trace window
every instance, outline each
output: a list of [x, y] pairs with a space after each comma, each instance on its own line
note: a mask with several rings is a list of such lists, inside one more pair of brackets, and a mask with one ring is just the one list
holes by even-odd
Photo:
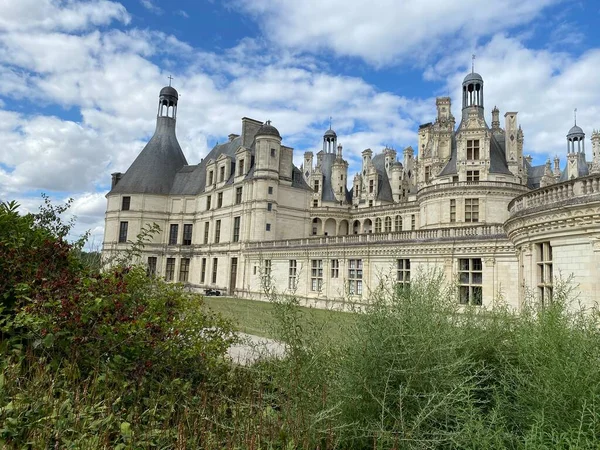
[[320, 292], [322, 288], [323, 278], [323, 267], [322, 260], [320, 259], [318, 260], [311, 260], [311, 291], [316, 291]]
[[429, 183], [431, 176], [431, 166], [426, 166], [425, 169], [425, 183]]
[[239, 162], [238, 175], [243, 175], [244, 173], [244, 159], [240, 159]]
[[184, 224], [183, 227], [183, 232], [182, 245], [191, 245], [192, 241], [193, 224]]
[[348, 271], [349, 293], [351, 295], [362, 295], [362, 286], [363, 268], [361, 259], [349, 259]]
[[402, 219], [403, 218], [399, 215], [395, 216], [395, 231], [402, 231], [403, 224]]
[[464, 259], [459, 259], [459, 301], [461, 304], [480, 305], [482, 304], [482, 262], [481, 258], [468, 258]]
[[371, 207], [373, 206], [373, 200], [369, 200], [368, 206]]
[[238, 205], [242, 203], [242, 187], [237, 187], [236, 189], [235, 204]]
[[397, 259], [397, 283], [403, 287], [408, 287], [410, 283], [410, 259]]
[[314, 201], [313, 199], [313, 207], [318, 207], [319, 202], [318, 201], [316, 198]]
[[209, 222], [205, 222], [204, 229], [204, 244], [208, 244], [209, 242], [209, 234], [210, 224]]
[[456, 201], [455, 199], [451, 199], [450, 202], [450, 222], [456, 222]]
[[120, 208], [124, 211], [130, 210], [130, 205], [131, 197], [129, 196], [124, 196], [122, 199], [122, 208]]
[[296, 290], [297, 284], [296, 286], [297, 266], [297, 261], [295, 260], [289, 260], [289, 266], [288, 285], [288, 289], [292, 290]]
[[156, 275], [157, 263], [157, 257], [148, 257], [147, 264], [147, 275], [151, 277]]
[[118, 242], [121, 243], [126, 243], [127, 241], [128, 223], [129, 222], [125, 221], [124, 222], [120, 222], [119, 237]]
[[472, 182], [479, 181], [479, 170], [476, 170], [472, 171], [467, 171], [467, 182]]
[[479, 216], [479, 199], [471, 199], [467, 198], [465, 201], [465, 222], [478, 222]]
[[319, 191], [319, 180], [314, 180], [314, 190], [317, 194]]
[[190, 263], [190, 259], [188, 258], [183, 258], [180, 260], [180, 264], [179, 281], [182, 282], [187, 282], [188, 280]]
[[384, 231], [387, 232], [391, 232], [392, 230], [392, 221], [391, 217], [386, 217], [385, 220], [385, 226]]
[[208, 185], [212, 185], [214, 180], [213, 181], [214, 175], [212, 170], [210, 170], [208, 176]]
[[200, 281], [201, 283], [205, 283], [206, 270], [207, 266], [207, 258], [202, 258], [201, 273]]
[[166, 263], [165, 281], [171, 281], [174, 279], [175, 263], [175, 258], [167, 258]]
[[177, 244], [178, 232], [178, 224], [171, 224], [170, 227], [169, 237], [169, 241], [168, 244], [171, 245], [175, 245]]
[[235, 242], [239, 242], [240, 234], [240, 223], [241, 219], [238, 215], [238, 217], [234, 217], [233, 233], [233, 237], [232, 241]]
[[271, 225], [272, 224], [268, 223], [266, 225], [266, 231], [271, 231]]
[[535, 245], [536, 249], [537, 277], [537, 283], [538, 293], [543, 306], [548, 304], [552, 300], [553, 290], [553, 275], [552, 248], [549, 242], [544, 242]]
[[208, 197], [207, 195], [206, 210], [210, 210], [211, 208], [211, 196], [209, 195]]
[[272, 211], [272, 203], [267, 203], [267, 211]]
[[264, 274], [266, 277], [270, 277], [271, 273], [271, 266], [272, 268], [271, 260], [269, 259], [265, 260], [264, 261]]
[[221, 182], [225, 181], [225, 166], [221, 166], [219, 170], [220, 170], [219, 175], [219, 181]]
[[416, 228], [416, 217], [413, 213], [413, 215], [411, 215], [411, 230], [415, 230]]
[[339, 260], [337, 259], [332, 259], [331, 262], [331, 278], [338, 278], [339, 276]]
[[212, 284], [214, 284], [217, 282], [218, 266], [218, 258], [213, 258], [212, 275]]
[[223, 192], [219, 192], [218, 194], [217, 201], [217, 208], [221, 208], [223, 205]]
[[276, 150], [273, 148], [271, 148], [271, 157], [275, 157], [276, 155]]
[[221, 220], [217, 220], [216, 223], [214, 241], [215, 243], [219, 243], [220, 241], [221, 224]]
[[380, 233], [382, 230], [382, 222], [380, 218], [377, 218], [375, 221], [375, 233]]
[[268, 194], [271, 195], [273, 194], [273, 188], [274, 187], [270, 186], [268, 188]]
[[480, 156], [479, 151], [479, 145], [480, 141], [478, 140], [467, 140], [467, 159], [470, 160], [479, 160]]
[[369, 180], [369, 193], [373, 193], [374, 191], [374, 180]]

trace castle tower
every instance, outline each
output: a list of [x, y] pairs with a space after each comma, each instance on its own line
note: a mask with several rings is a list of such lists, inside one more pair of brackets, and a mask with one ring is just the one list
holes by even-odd
[[483, 118], [484, 107], [483, 84], [483, 79], [481, 75], [473, 71], [465, 77], [462, 84], [462, 115], [464, 121], [468, 116], [470, 111], [476, 110], [479, 116]]
[[600, 174], [600, 133], [598, 130], [594, 130], [591, 137], [593, 157], [592, 161], [591, 174]]
[[325, 133], [323, 137], [323, 153], [335, 153], [337, 146], [337, 135], [333, 129], [332, 131], [331, 126]]
[[491, 125], [492, 131], [500, 131], [500, 124], [499, 113], [500, 115], [499, 109], [495, 106], [492, 111], [492, 120]]
[[336, 158], [332, 165], [331, 180], [332, 189], [337, 202], [346, 203], [347, 178], [348, 164], [342, 157], [342, 145], [338, 143]]
[[255, 177], [262, 178], [260, 177], [279, 179], [279, 162], [282, 138], [279, 132], [275, 127], [271, 125], [271, 121], [267, 120], [258, 130], [255, 137], [256, 141], [255, 148]]
[[505, 155], [508, 168], [514, 176], [519, 178], [522, 183], [526, 183], [526, 178], [523, 173], [523, 134], [522, 130], [518, 124], [517, 118], [518, 112], [507, 112], [505, 115]]
[[585, 162], [585, 134], [581, 128], [576, 123], [576, 115], [574, 125], [567, 134], [567, 179], [569, 180], [577, 178], [585, 173], [587, 167], [582, 167]]

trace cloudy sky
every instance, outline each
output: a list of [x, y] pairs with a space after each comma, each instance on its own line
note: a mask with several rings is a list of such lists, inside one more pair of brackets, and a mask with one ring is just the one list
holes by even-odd
[[454, 115], [459, 116], [460, 81], [471, 68], [471, 54], [476, 54], [475, 69], [484, 77], [487, 121], [495, 104], [501, 112], [518, 111], [525, 136], [525, 150], [538, 164], [557, 154], [564, 160], [566, 133], [572, 125], [574, 108], [578, 109], [577, 122], [590, 138], [592, 128], [600, 128], [600, 4], [595, 0], [498, 0], [483, 2], [436, 0], [120, 0], [0, 0], [0, 200], [18, 200], [25, 210], [36, 211], [42, 191], [58, 201], [73, 197], [78, 231], [92, 230], [91, 247], [101, 245], [106, 193], [110, 186], [110, 172], [125, 171], [154, 131], [158, 92], [171, 75], [180, 94], [177, 133], [190, 165], [198, 162], [216, 142], [224, 142], [228, 133], [240, 133], [241, 116], [274, 121], [287, 145], [294, 146], [298, 165], [305, 150], [318, 150], [330, 117], [354, 174], [362, 149], [380, 150], [385, 144], [400, 150], [416, 143], [417, 126], [434, 118], [435, 96], [451, 95]]

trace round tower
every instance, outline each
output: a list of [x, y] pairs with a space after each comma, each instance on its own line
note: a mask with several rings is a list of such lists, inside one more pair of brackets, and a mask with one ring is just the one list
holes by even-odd
[[462, 85], [462, 107], [463, 111], [467, 108], [475, 107], [483, 110], [484, 106], [483, 87], [483, 79], [481, 75], [471, 71], [464, 79]]
[[160, 90], [159, 94], [158, 117], [168, 117], [176, 120], [178, 97], [178, 91], [171, 86], [167, 86]]
[[323, 139], [323, 153], [335, 153], [337, 146], [337, 135], [335, 131], [330, 128], [324, 133]]

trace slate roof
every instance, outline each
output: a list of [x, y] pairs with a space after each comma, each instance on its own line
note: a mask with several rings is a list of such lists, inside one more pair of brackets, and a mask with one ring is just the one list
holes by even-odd
[[385, 155], [381, 153], [372, 158], [372, 163], [376, 170], [379, 175], [378, 179], [379, 179], [377, 191], [377, 200], [384, 201], [393, 202], [393, 198], [391, 186], [389, 180], [387, 173], [385, 169]]
[[153, 136], [117, 184], [108, 194], [125, 193], [169, 194], [173, 185], [177, 172], [187, 165], [186, 159], [177, 140], [175, 132], [175, 120], [167, 117], [158, 117], [156, 129]]
[[[577, 178], [587, 176], [589, 175], [589, 168], [588, 164], [586, 160], [585, 153], [579, 151], [578, 156], [578, 173]], [[568, 181], [568, 158], [567, 160], [567, 165], [564, 170], [563, 170], [559, 179], [559, 182]]]
[[545, 164], [541, 165], [533, 166], [526, 160], [524, 159], [524, 164], [525, 171], [528, 175], [527, 186], [531, 189], [536, 189], [540, 187], [540, 183], [541, 179], [544, 175], [545, 171]]

